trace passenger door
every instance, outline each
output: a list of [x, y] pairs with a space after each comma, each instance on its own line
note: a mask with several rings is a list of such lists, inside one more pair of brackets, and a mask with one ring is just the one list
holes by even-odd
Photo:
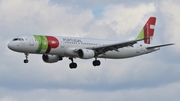
[[34, 37], [32, 36], [27, 37], [29, 38], [29, 44], [30, 46], [34, 46]]

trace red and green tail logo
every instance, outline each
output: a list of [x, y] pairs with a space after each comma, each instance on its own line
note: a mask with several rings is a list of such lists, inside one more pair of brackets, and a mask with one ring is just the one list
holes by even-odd
[[156, 18], [154, 17], [150, 17], [148, 21], [147, 21], [145, 25], [139, 34], [137, 38], [137, 39], [148, 38], [144, 40], [144, 43], [149, 44], [150, 44], [154, 34], [155, 25], [156, 21]]

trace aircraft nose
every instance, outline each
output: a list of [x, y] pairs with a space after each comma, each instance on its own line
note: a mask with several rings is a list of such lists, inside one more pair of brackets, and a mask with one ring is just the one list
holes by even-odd
[[8, 42], [8, 48], [12, 50], [13, 50], [14, 45], [13, 45], [11, 41], [9, 44]]

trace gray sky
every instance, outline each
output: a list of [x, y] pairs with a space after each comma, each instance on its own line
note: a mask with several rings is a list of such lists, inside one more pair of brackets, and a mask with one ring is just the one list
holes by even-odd
[[[180, 1], [176, 0], [134, 0], [132, 3], [132, 0], [76, 0], [25, 0], [0, 0], [0, 40], [1, 44], [0, 61], [0, 101], [82, 101], [160, 101], [179, 101], [180, 99], [180, 51], [179, 53], [180, 45], [179, 41], [180, 37], [180, 13], [179, 15], [180, 7]], [[23, 53], [17, 53], [12, 51], [7, 48], [7, 43], [10, 41], [16, 36], [23, 34], [61, 35], [65, 36], [86, 37], [106, 39], [114, 39], [127, 40], [136, 38], [139, 32], [147, 20], [151, 16], [157, 17], [157, 22], [153, 44], [176, 43], [175, 46], [166, 47], [156, 52], [142, 56], [127, 59], [113, 60], [100, 59], [103, 64], [99, 67], [93, 67], [92, 64], [93, 59], [86, 60], [77, 59], [74, 61], [78, 63], [78, 68], [74, 70], [69, 69], [70, 60], [66, 59], [57, 63], [51, 64], [44, 63], [40, 55], [29, 55], [29, 64], [24, 64], [23, 61], [25, 57]]]

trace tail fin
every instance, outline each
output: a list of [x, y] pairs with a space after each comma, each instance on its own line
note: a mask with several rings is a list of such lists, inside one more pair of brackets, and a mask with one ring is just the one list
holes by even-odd
[[141, 31], [136, 39], [148, 38], [144, 40], [145, 45], [146, 44], [150, 44], [154, 34], [155, 25], [156, 21], [156, 18], [154, 17], [150, 17], [148, 21], [146, 23]]

